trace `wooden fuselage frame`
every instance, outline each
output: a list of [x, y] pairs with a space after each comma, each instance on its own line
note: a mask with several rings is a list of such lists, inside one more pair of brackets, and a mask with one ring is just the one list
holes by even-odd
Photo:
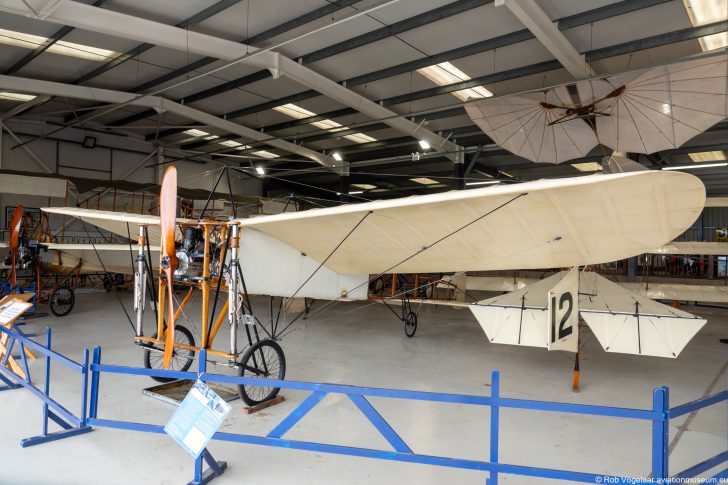
[[[175, 342], [173, 347], [198, 352], [202, 349], [206, 350], [208, 354], [231, 360], [236, 360], [238, 354], [212, 348], [219, 329], [227, 314], [237, 312], [237, 308], [229, 312], [230, 307], [229, 288], [222, 274], [224, 258], [220, 258], [217, 276], [212, 276], [210, 272], [210, 261], [212, 256], [210, 252], [212, 231], [216, 228], [220, 228], [220, 238], [223, 243], [221, 250], [225, 251], [224, 245], [227, 245], [228, 233], [233, 225], [238, 226], [237, 222], [232, 222], [209, 220], [204, 220], [180, 225], [183, 235], [186, 227], [202, 228], [204, 237], [204, 255], [201, 278], [192, 279], [180, 279], [172, 282], [172, 284], [188, 287], [187, 293], [175, 311], [174, 316], [176, 322], [195, 294], [199, 291], [202, 299], [201, 312], [202, 334], [200, 346], [192, 346]], [[164, 346], [165, 340], [159, 337], [164, 335], [165, 297], [168, 283], [164, 277], [158, 278], [157, 338], [146, 337], [142, 334], [135, 337], [136, 342], [140, 343]], [[217, 316], [211, 329], [208, 324], [212, 317], [210, 309], [210, 298], [213, 286], [218, 290], [228, 292], [228, 297]], [[238, 237], [230, 237], [230, 245], [227, 249], [236, 257], [239, 246], [239, 231], [233, 231], [238, 233]], [[146, 248], [146, 241], [140, 230], [138, 242], [139, 248]]]

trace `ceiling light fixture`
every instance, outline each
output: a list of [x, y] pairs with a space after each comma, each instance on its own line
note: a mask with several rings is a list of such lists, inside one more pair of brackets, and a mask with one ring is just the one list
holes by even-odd
[[257, 173], [260, 175], [264, 175], [265, 173], [265, 171], [263, 167], [259, 166], [255, 168]]
[[377, 186], [370, 184], [363, 183], [361, 184], [356, 183], [354, 184], [350, 184], [354, 187], [355, 187], [366, 190], [372, 190], [377, 188]]
[[270, 159], [275, 158], [279, 158], [279, 155], [263, 150], [258, 150], [260, 151], [256, 151], [252, 152], [253, 154], [261, 157]]
[[341, 162], [343, 159], [340, 153], [338, 152], [333, 152], [332, 157], [337, 161]]
[[419, 140], [419, 144], [422, 149], [427, 150], [431, 148], [431, 146], [429, 142], [425, 140]]
[[361, 191], [349, 191], [348, 194], [350, 195], [354, 195], [363, 194], [363, 191], [359, 190]]
[[501, 182], [500, 180], [483, 180], [485, 181], [480, 181], [466, 182], [466, 186], [473, 186], [486, 185], [497, 184]]
[[728, 162], [723, 162], [721, 163], [713, 163], [689, 165], [677, 166], [666, 167], [662, 167], [661, 170], [667, 171], [672, 170], [687, 170], [707, 168], [718, 167], [723, 167], [728, 166]]

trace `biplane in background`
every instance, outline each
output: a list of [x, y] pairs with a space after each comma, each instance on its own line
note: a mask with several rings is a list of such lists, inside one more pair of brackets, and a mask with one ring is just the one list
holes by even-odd
[[[160, 204], [161, 218], [77, 208], [51, 208], [46, 211], [76, 217], [100, 228], [123, 235], [130, 229], [138, 234], [134, 305], [136, 310], [135, 340], [143, 348], [146, 367], [189, 368], [196, 353], [203, 347], [220, 364], [237, 367], [241, 375], [278, 379], [285, 377], [285, 357], [277, 342], [282, 335], [272, 311], [267, 321], [253, 311], [250, 294], [284, 299], [279, 308], [285, 310], [294, 297], [327, 300], [317, 311], [321, 311], [340, 301], [367, 300], [369, 283], [387, 273], [428, 273], [569, 267], [598, 264], [638, 255], [670, 242], [692, 225], [703, 209], [706, 191], [699, 179], [687, 173], [648, 171], [538, 181], [242, 219], [177, 219], [175, 168], [170, 166], [165, 176]], [[639, 330], [638, 347], [610, 344], [608, 350], [645, 355], [667, 355], [653, 350], [675, 326], [655, 313], [657, 303], [635, 302], [632, 295], [609, 293], [609, 307], [601, 312], [596, 325], [608, 332], [623, 333], [625, 319], [635, 319], [651, 327], [650, 332]], [[191, 331], [177, 324], [184, 309], [197, 291], [202, 294], [201, 340], [197, 346]], [[157, 292], [152, 290], [146, 246], [156, 240], [161, 241], [161, 272]], [[146, 336], [143, 313], [147, 294], [158, 296], [156, 335]], [[687, 314], [676, 316], [671, 316], [692, 324], [691, 331], [673, 335], [675, 357], [704, 321]], [[240, 388], [241, 397], [249, 404], [272, 398], [277, 388]], [[224, 319], [230, 324], [230, 347], [224, 351], [212, 347]], [[491, 322], [510, 334], [522, 324], [510, 316]], [[181, 285], [189, 288], [182, 302], [177, 305], [171, 285]], [[237, 328], [242, 322], [248, 342], [242, 349], [238, 344]], [[558, 338], [546, 347], [552, 350], [574, 350]], [[574, 306], [580, 300], [572, 285], [559, 294], [571, 293]], [[216, 306], [220, 294], [228, 295], [219, 313]], [[548, 332], [542, 317], [534, 326]], [[520, 303], [520, 310], [531, 310], [524, 297]], [[568, 316], [578, 315], [575, 306]]]

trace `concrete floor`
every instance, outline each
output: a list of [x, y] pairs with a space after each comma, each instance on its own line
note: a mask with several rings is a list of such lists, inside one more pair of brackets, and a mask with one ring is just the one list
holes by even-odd
[[[421, 309], [420, 326], [414, 339], [405, 338], [401, 323], [381, 304], [341, 303], [312, 320], [302, 322], [284, 341], [289, 379], [456, 393], [489, 394], [491, 369], [501, 370], [502, 396], [649, 409], [653, 387], [669, 385], [672, 405], [702, 397], [706, 392], [725, 389], [728, 348], [717, 340], [728, 336], [727, 311], [689, 306], [688, 310], [708, 318], [708, 324], [676, 360], [605, 353], [588, 330], [583, 336], [582, 391], [576, 395], [570, 391], [572, 358], [564, 353], [489, 344], [470, 311], [426, 306]], [[183, 484], [192, 478], [193, 460], [167, 436], [100, 428], [89, 434], [25, 449], [19, 447], [19, 440], [41, 432], [41, 404], [28, 391], [16, 390], [0, 393], [0, 457], [0, 484], [89, 484], [94, 483]], [[502, 410], [501, 459], [507, 463], [622, 475], [649, 476], [651, 425], [638, 421], [513, 410]], [[229, 461], [228, 471], [214, 484], [368, 484], [395, 483], [483, 485], [487, 474], [474, 472], [213, 441], [209, 448], [216, 458]], [[375, 399], [371, 400], [416, 452], [470, 459], [483, 459], [488, 457], [488, 408]], [[79, 294], [76, 307], [69, 317], [33, 319], [24, 328], [26, 332], [42, 332], [46, 325], [53, 327], [54, 349], [78, 360], [83, 349], [101, 344], [105, 363], [141, 366], [142, 352], [131, 343], [132, 332], [113, 293]], [[295, 439], [386, 449], [390, 449], [344, 396], [329, 396], [286, 436]], [[726, 449], [726, 406], [722, 404], [671, 422], [672, 455], [670, 471], [674, 473]], [[174, 407], [141, 395], [142, 388], [152, 385], [150, 379], [128, 376], [104, 376], [98, 416], [162, 424], [172, 415]], [[248, 417], [240, 414], [241, 400], [233, 401], [233, 412], [223, 426], [224, 431], [265, 434], [305, 397], [305, 393], [284, 391], [286, 402]], [[52, 394], [72, 411], [79, 408], [79, 377], [58, 365], [53, 367]], [[502, 475], [503, 484], [538, 483], [536, 479]], [[33, 378], [42, 383], [43, 362], [32, 363]], [[121, 299], [131, 308], [129, 292], [120, 292]]]

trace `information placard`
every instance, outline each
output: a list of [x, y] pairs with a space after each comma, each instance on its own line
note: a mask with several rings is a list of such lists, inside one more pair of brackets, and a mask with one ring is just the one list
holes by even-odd
[[178, 442], [178, 444], [195, 458], [199, 457], [215, 433], [231, 411], [231, 407], [218, 395], [203, 382], [198, 379], [164, 428], [165, 432]]

